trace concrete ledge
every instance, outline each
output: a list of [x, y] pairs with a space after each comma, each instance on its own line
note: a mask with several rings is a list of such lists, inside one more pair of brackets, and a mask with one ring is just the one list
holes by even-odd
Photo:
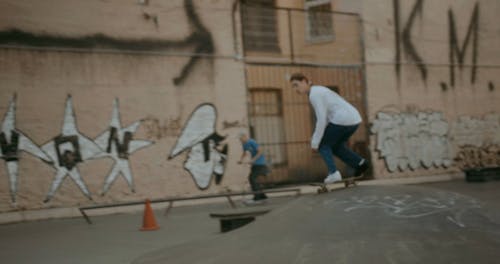
[[[29, 221], [35, 221], [62, 218], [83, 217], [77, 207], [70, 208], [56, 208], [33, 210], [0, 213], [0, 224], [5, 224]], [[407, 178], [387, 179], [377, 179], [357, 182], [360, 186], [381, 185], [394, 185], [415, 184], [465, 179], [465, 175], [462, 171], [455, 173]], [[112, 208], [107, 208], [94, 210], [90, 215], [92, 216], [125, 213], [136, 213], [141, 212], [144, 208], [143, 204], [135, 206], [128, 206]], [[213, 198], [209, 199], [205, 199], [185, 201], [177, 201], [175, 207], [199, 205], [206, 204], [223, 203], [228, 201], [224, 198]], [[317, 187], [313, 186], [303, 185], [298, 186], [303, 194], [317, 193]], [[152, 204], [153, 209], [158, 210], [165, 210], [167, 203]], [[269, 197], [292, 196], [295, 194], [279, 193], [272, 193]], [[243, 199], [243, 197], [234, 196], [232, 200], [237, 201]], [[337, 188], [345, 188], [340, 183]]]
[[366, 181], [362, 181], [358, 183], [361, 185], [395, 185], [416, 184], [436, 182], [456, 180], [461, 179], [465, 179], [465, 174], [462, 172], [458, 172], [456, 173], [442, 174], [438, 175], [434, 175], [414, 177], [405, 178], [387, 179], [377, 179]]
[[56, 208], [35, 210], [31, 210], [12, 212], [0, 213], [0, 224], [16, 223], [18, 222], [31, 221], [44, 220], [58, 218], [65, 218], [81, 216], [79, 210], [75, 206], [74, 208]]
[[[423, 176], [404, 178], [380, 179], [376, 179], [361, 181], [357, 181], [358, 185], [362, 186], [385, 185], [397, 185], [418, 184], [436, 182], [449, 181], [454, 180], [465, 179], [465, 174], [462, 172], [458, 172], [456, 173], [452, 173], [435, 175]], [[317, 193], [318, 187], [314, 186], [301, 186], [301, 193], [306, 194]], [[343, 184], [337, 184], [332, 187], [334, 189], [340, 189], [345, 188]]]
[[[62, 218], [68, 218], [81, 217], [83, 222], [85, 221], [78, 207], [73, 207], [69, 208], [52, 208], [32, 210], [18, 211], [0, 213], [0, 224], [7, 224], [14, 223]], [[116, 214], [125, 214], [142, 213], [144, 209], [144, 205], [139, 205], [105, 208], [92, 210], [88, 215], [93, 216]], [[228, 203], [227, 199], [224, 197], [215, 197], [217, 198], [200, 199], [196, 200], [176, 201], [174, 207], [193, 206], [197, 205], [221, 203]], [[168, 207], [168, 202], [160, 203], [151, 204], [152, 209], [157, 210], [164, 210]], [[296, 194], [289, 193], [272, 193], [267, 196], [271, 197], [277, 197], [292, 196]], [[245, 198], [242, 196], [233, 196], [232, 200], [236, 202]]]

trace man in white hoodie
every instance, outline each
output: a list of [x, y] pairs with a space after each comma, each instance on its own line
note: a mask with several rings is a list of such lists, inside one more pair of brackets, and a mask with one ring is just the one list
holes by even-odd
[[316, 126], [311, 141], [311, 147], [314, 152], [319, 152], [328, 168], [328, 175], [323, 182], [328, 183], [334, 183], [342, 180], [342, 176], [335, 166], [333, 155], [338, 157], [349, 166], [355, 169], [355, 176], [360, 176], [369, 168], [369, 162], [347, 147], [347, 141], [355, 132], [362, 120], [358, 110], [336, 93], [324, 86], [314, 85], [306, 76], [301, 73], [294, 73], [290, 78], [291, 86], [298, 94], [308, 94], [310, 102], [316, 115]]

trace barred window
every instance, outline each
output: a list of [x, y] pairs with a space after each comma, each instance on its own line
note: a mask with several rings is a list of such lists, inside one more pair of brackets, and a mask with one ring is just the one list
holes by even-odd
[[311, 42], [321, 42], [330, 41], [334, 39], [333, 25], [333, 16], [331, 12], [331, 5], [330, 0], [305, 0], [305, 9], [307, 10], [306, 23], [307, 40]]
[[251, 104], [252, 106], [249, 113], [253, 116], [263, 116], [278, 115], [282, 115], [282, 102], [280, 90], [274, 89], [270, 89], [266, 90], [255, 90], [250, 93], [251, 99]]
[[252, 51], [279, 52], [278, 32], [277, 25], [277, 16], [275, 6], [275, 0], [242, 0], [241, 12], [243, 32], [243, 38], [245, 50]]
[[276, 166], [286, 164], [286, 142], [284, 126], [282, 93], [280, 89], [270, 88], [260, 88], [258, 89], [250, 89], [250, 129], [252, 135], [262, 147], [269, 164]]

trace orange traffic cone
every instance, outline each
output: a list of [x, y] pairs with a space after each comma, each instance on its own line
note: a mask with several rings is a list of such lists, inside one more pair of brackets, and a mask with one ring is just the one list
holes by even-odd
[[153, 211], [150, 204], [150, 200], [148, 199], [146, 199], [145, 205], [145, 209], [143, 219], [143, 227], [139, 230], [144, 231], [151, 231], [156, 230], [160, 228], [157, 224], [155, 218]]

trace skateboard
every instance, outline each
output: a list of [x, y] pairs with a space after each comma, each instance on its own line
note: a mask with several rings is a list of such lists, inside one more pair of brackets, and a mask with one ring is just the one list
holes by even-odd
[[364, 177], [362, 176], [358, 176], [356, 177], [350, 177], [344, 178], [340, 181], [334, 183], [330, 183], [328, 184], [322, 182], [318, 182], [310, 183], [310, 185], [314, 186], [318, 186], [317, 193], [319, 194], [328, 192], [334, 190], [332, 189], [328, 189], [328, 186], [340, 183], [344, 183], [344, 187], [347, 188], [350, 186], [357, 186], [357, 182], [356, 181]]
[[251, 199], [249, 200], [243, 200], [242, 202], [245, 206], [249, 207], [254, 206], [264, 205], [267, 204], [267, 200], [269, 199], [258, 200], [256, 201]]
[[220, 228], [221, 232], [227, 232], [232, 230], [243, 226], [255, 220], [256, 217], [270, 212], [273, 209], [268, 207], [267, 208], [249, 209], [235, 209], [222, 211], [218, 212], [210, 213], [210, 217], [219, 219], [220, 223]]

